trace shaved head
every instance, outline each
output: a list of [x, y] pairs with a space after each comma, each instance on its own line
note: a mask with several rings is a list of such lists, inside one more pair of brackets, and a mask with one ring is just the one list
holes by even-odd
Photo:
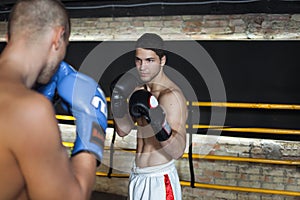
[[70, 23], [68, 15], [66, 10], [61, 2], [57, 0], [19, 0], [14, 6], [10, 14], [8, 24], [8, 40], [19, 34], [26, 34], [29, 39], [35, 39], [42, 35], [47, 31], [56, 26], [60, 26], [64, 27], [65, 31], [65, 39], [67, 40], [69, 36], [70, 32]]

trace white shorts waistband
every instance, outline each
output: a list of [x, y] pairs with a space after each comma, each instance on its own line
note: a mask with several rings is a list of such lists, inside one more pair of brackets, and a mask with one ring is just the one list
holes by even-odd
[[131, 172], [134, 174], [140, 174], [149, 175], [154, 174], [156, 175], [161, 174], [165, 174], [173, 170], [176, 170], [174, 162], [174, 160], [171, 160], [170, 162], [163, 164], [155, 166], [140, 168], [141, 167], [136, 167], [135, 162]]

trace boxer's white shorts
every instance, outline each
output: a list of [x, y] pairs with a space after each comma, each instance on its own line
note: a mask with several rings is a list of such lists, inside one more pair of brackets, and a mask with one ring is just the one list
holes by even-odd
[[129, 195], [128, 199], [131, 200], [182, 200], [181, 188], [179, 179], [177, 171], [173, 160], [162, 165], [150, 167], [140, 168], [134, 166], [131, 172], [129, 180]]

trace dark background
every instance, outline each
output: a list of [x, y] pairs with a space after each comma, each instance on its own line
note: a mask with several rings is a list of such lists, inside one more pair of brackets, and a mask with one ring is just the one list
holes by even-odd
[[[300, 46], [300, 42], [296, 41], [197, 41], [209, 54], [215, 63], [221, 74], [226, 88], [227, 100], [231, 102], [273, 103], [290, 104], [298, 104], [300, 101], [300, 85], [298, 84], [300, 68], [299, 54]], [[210, 101], [209, 94], [203, 91], [207, 90], [202, 78], [196, 74], [189, 62], [179, 56], [169, 52], [167, 53], [168, 59], [167, 64], [179, 71], [189, 80], [199, 95], [199, 101]], [[134, 52], [130, 52], [122, 55], [109, 66], [98, 66], [110, 69], [101, 79], [100, 82], [106, 94], [109, 95], [109, 85], [111, 80], [119, 74], [134, 66]], [[65, 60], [78, 69], [90, 51], [101, 42], [70, 42]], [[110, 71], [118, 74], [109, 74]]]
[[[197, 41], [209, 54], [218, 68], [220, 72], [224, 82], [228, 102], [260, 103], [283, 104], [299, 104], [300, 100], [299, 68], [299, 58], [300, 42], [296, 41]], [[300, 129], [300, 110], [252, 109], [227, 108], [225, 126], [240, 127], [260, 127], [267, 128]], [[188, 61], [181, 57], [172, 53], [168, 52], [168, 59], [167, 64], [181, 73], [189, 82], [197, 95], [198, 101], [210, 102], [211, 100], [205, 83], [199, 74]], [[122, 55], [112, 63], [109, 67], [103, 66], [99, 62], [99, 67], [107, 68], [99, 82], [106, 95], [110, 96], [109, 86], [111, 81], [120, 74], [134, 66], [134, 51]], [[101, 42], [70, 42], [65, 60], [78, 69], [81, 65], [83, 61], [92, 49], [97, 46]], [[252, 137], [299, 140], [299, 136], [286, 134], [282, 135], [262, 134], [242, 132], [222, 132], [222, 135], [229, 135], [243, 137]], [[201, 107], [199, 124], [209, 124], [211, 111], [211, 107]], [[198, 133], [206, 133], [206, 129], [199, 129]], [[1, 43], [1, 48], [5, 47], [5, 43]]]
[[[210, 55], [218, 68], [220, 72], [224, 82], [228, 102], [260, 103], [283, 104], [299, 104], [300, 100], [300, 95], [299, 72], [300, 72], [299, 59], [300, 42], [296, 41], [198, 41]], [[294, 110], [253, 109], [246, 109], [228, 108], [226, 117], [225, 126], [240, 127], [258, 127], [269, 128], [300, 129], [300, 111]], [[198, 101], [210, 102], [210, 97], [207, 87], [201, 76], [185, 59], [168, 51], [168, 59], [167, 64], [181, 73], [190, 83], [193, 87], [197, 95]], [[123, 72], [134, 66], [134, 52], [130, 52], [121, 56], [109, 66], [98, 66], [108, 68], [101, 78], [99, 82], [107, 96], [110, 96], [109, 86], [111, 81], [117, 76]], [[82, 61], [92, 48], [99, 44], [98, 42], [71, 42], [66, 59], [75, 66], [80, 66]], [[235, 136], [299, 140], [299, 135], [276, 135], [239, 132], [232, 133], [223, 131], [222, 135], [231, 135]], [[200, 124], [204, 124], [208, 125], [210, 121], [210, 107], [200, 107]], [[206, 133], [206, 129], [201, 129], [198, 133]]]

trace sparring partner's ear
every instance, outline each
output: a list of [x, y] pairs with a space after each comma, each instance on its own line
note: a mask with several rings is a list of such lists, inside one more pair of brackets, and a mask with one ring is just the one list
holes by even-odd
[[55, 50], [59, 50], [57, 49], [61, 48], [62, 44], [63, 46], [65, 42], [65, 28], [63, 26], [59, 26], [55, 28], [54, 32], [53, 43]]
[[7, 44], [9, 40], [9, 36], [7, 32], [5, 35], [5, 41]]
[[166, 55], [165, 55], [161, 58], [160, 65], [163, 66], [166, 64]]

